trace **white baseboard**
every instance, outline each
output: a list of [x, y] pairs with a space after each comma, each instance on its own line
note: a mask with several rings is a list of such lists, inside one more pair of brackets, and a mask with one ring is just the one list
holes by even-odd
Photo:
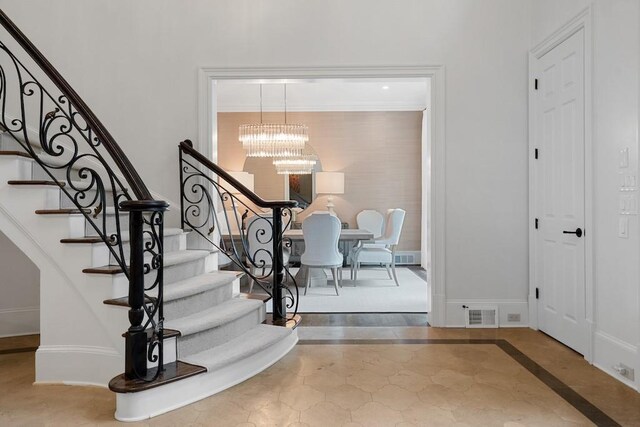
[[90, 385], [106, 387], [111, 379], [122, 372], [124, 368], [124, 356], [112, 348], [68, 345], [57, 345], [53, 346], [41, 345], [36, 352], [36, 384], [59, 383], [72, 385]]
[[[451, 299], [446, 301], [446, 312], [445, 327], [455, 327], [464, 328], [466, 323], [465, 320], [465, 310], [462, 306], [483, 305], [494, 305], [498, 306], [499, 321], [498, 325], [502, 328], [513, 327], [529, 327], [529, 315], [528, 302], [525, 300], [487, 300], [483, 299], [453, 300]], [[508, 321], [508, 314], [520, 314], [520, 321]]]
[[40, 311], [39, 307], [27, 307], [23, 308], [18, 308], [0, 309], [0, 338], [5, 337], [25, 335], [38, 334], [40, 330]]
[[[637, 347], [602, 331], [596, 331], [594, 335], [594, 346], [593, 365], [597, 367], [606, 373], [625, 384], [634, 389], [640, 391], [640, 366], [638, 366], [638, 351]], [[612, 368], [618, 363], [622, 363], [634, 369], [635, 371], [635, 382], [628, 379], [622, 376]]]

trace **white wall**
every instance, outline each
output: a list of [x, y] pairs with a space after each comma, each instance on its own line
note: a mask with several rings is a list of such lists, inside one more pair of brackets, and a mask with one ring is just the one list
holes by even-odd
[[623, 171], [638, 175], [639, 68], [640, 52], [640, 36], [639, 32], [640, 4], [637, 0], [563, 0], [533, 0], [532, 5], [532, 47], [589, 5], [593, 3], [593, 120], [594, 194], [595, 298], [595, 335], [594, 364], [618, 377], [611, 369], [613, 364], [621, 362], [636, 368], [636, 387], [640, 386], [640, 360], [637, 349], [640, 336], [639, 270], [640, 246], [638, 215], [630, 216], [630, 237], [626, 239], [617, 237], [620, 180], [618, 162], [619, 150], [629, 146], [631, 157], [629, 168]]
[[[54, 2], [30, 0], [0, 0], [0, 6], [48, 56], [109, 128], [153, 190], [176, 202], [178, 192], [177, 141], [197, 137], [197, 69], [201, 66], [228, 67], [446, 65], [446, 294], [453, 301], [477, 299], [527, 301], [527, 50], [529, 46], [529, 0], [402, 0], [385, 2], [365, 0], [272, 0], [259, 2], [248, 0], [194, 0], [187, 3], [165, 0], [113, 1], [58, 0]], [[450, 304], [454, 323], [462, 313], [461, 303]]]
[[0, 280], [2, 291], [0, 299], [0, 337], [21, 335], [38, 333], [40, 329], [39, 321], [40, 273], [35, 264], [21, 251], [13, 243], [6, 235], [0, 232], [0, 272], [3, 276]]

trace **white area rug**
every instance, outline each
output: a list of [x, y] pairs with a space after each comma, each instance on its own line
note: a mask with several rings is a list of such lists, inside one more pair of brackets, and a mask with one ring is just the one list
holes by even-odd
[[[299, 284], [299, 302], [298, 313], [344, 313], [367, 312], [427, 312], [429, 308], [427, 283], [406, 267], [397, 267], [397, 275], [400, 286], [396, 286], [395, 282], [389, 279], [385, 268], [364, 267], [360, 270], [357, 282], [349, 279], [350, 272], [348, 268], [343, 269], [343, 287], [339, 288], [340, 296], [336, 295], [332, 279], [328, 281], [326, 286], [319, 286], [314, 283], [304, 296], [304, 287]], [[291, 272], [294, 276], [298, 269], [291, 269]], [[270, 302], [267, 306], [267, 310], [271, 312]], [[330, 270], [326, 270], [327, 276], [331, 276]]]

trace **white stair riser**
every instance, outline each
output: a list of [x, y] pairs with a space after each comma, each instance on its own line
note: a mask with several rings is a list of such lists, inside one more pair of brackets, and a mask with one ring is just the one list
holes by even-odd
[[185, 336], [181, 336], [178, 343], [179, 358], [184, 357], [213, 347], [240, 335], [264, 321], [266, 312], [263, 304], [256, 309], [229, 322], [214, 328], [208, 329], [201, 332]]
[[[78, 245], [90, 249], [92, 256], [91, 267], [98, 267], [106, 265], [117, 265], [115, 258], [105, 243], [100, 242], [89, 245], [82, 243], [66, 243], [72, 245]], [[165, 253], [182, 250], [186, 250], [186, 237], [184, 234], [166, 235], [164, 242]], [[130, 246], [128, 241], [123, 242], [124, 258], [128, 264], [130, 257]], [[114, 247], [117, 253], [117, 247]]]
[[165, 318], [170, 319], [175, 319], [207, 309], [231, 299], [233, 295], [233, 285], [231, 280], [227, 285], [222, 286], [197, 294], [171, 301], [166, 301], [164, 305], [164, 310]]

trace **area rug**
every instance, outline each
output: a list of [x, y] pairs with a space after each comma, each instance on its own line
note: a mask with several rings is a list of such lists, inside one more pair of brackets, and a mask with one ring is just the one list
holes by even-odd
[[[361, 312], [374, 313], [381, 312], [408, 313], [429, 312], [427, 283], [406, 267], [397, 267], [397, 275], [400, 286], [396, 286], [395, 282], [389, 279], [385, 269], [367, 267], [360, 270], [357, 281], [350, 280], [348, 268], [344, 269], [342, 286], [339, 290], [340, 295], [336, 295], [332, 279], [324, 286], [319, 286], [315, 284], [309, 289], [307, 295], [304, 295], [304, 287], [299, 283], [299, 313], [354, 313]], [[294, 276], [298, 269], [292, 268], [291, 272]], [[271, 305], [267, 304], [267, 311], [271, 313]], [[331, 276], [330, 271], [326, 270], [327, 276]]]

